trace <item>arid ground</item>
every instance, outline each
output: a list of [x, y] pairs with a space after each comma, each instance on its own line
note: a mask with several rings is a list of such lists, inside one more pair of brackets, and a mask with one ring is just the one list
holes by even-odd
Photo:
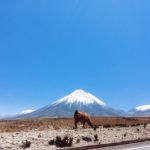
[[39, 150], [47, 150], [56, 149], [60, 146], [75, 147], [88, 145], [95, 144], [100, 144], [116, 142], [138, 139], [150, 138], [150, 118], [124, 118], [102, 117], [95, 117], [91, 119], [98, 127], [95, 131], [87, 126], [86, 129], [82, 129], [81, 123], [77, 129], [73, 129], [74, 125], [74, 121], [72, 118], [52, 119], [44, 119], [26, 120], [10, 121], [0, 120], [0, 149], [7, 150], [7, 149], [18, 150], [22, 149]]

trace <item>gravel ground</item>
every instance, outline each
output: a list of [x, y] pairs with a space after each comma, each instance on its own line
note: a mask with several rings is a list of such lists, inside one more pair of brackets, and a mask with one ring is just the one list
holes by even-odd
[[[84, 146], [89, 145], [96, 144], [100, 144], [116, 142], [124, 141], [129, 140], [141, 139], [146, 138], [150, 138], [150, 125], [147, 125], [146, 129], [142, 124], [141, 126], [135, 127], [119, 127], [107, 128], [99, 127], [95, 132], [94, 130], [89, 128], [87, 129], [81, 129], [83, 128], [75, 129], [62, 129], [56, 130], [52, 128], [47, 129], [42, 131], [35, 130], [31, 130], [26, 132], [24, 131], [18, 132], [14, 132], [0, 133], [0, 149], [3, 150], [17, 150], [24, 149], [21, 147], [26, 140], [30, 141], [31, 143], [30, 147], [25, 149], [34, 150], [54, 150], [58, 148], [54, 145], [52, 145], [52, 146], [48, 144], [48, 141], [56, 138], [56, 136], [61, 136], [62, 138], [65, 136], [71, 137], [73, 138], [73, 142], [72, 147]], [[98, 139], [96, 142], [94, 136], [94, 135], [98, 135]]]

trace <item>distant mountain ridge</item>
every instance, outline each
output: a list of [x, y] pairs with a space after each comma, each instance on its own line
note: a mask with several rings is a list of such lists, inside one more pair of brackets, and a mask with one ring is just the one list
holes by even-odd
[[35, 111], [28, 114], [18, 116], [17, 118], [20, 119], [37, 118], [56, 117], [72, 117], [74, 113], [74, 112], [77, 108], [79, 111], [83, 111], [87, 112], [92, 116], [118, 116], [125, 115], [125, 112], [123, 111], [112, 108], [106, 105], [104, 102], [93, 95], [84, 91], [85, 90], [78, 89], [80, 90], [76, 90], [70, 94], [58, 100], [53, 102], [53, 103]]
[[129, 116], [140, 117], [150, 117], [150, 105], [141, 105], [143, 106], [139, 106], [135, 108], [130, 110], [128, 113]]

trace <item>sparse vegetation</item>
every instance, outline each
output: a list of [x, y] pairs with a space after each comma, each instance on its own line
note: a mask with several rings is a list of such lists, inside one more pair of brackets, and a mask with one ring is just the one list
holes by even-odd
[[147, 123], [144, 123], [144, 129], [146, 129], [147, 125]]
[[49, 145], [54, 145], [55, 144], [55, 140], [53, 139], [49, 141], [48, 142]]
[[104, 126], [103, 124], [103, 128], [108, 128], [113, 127], [109, 124], [105, 124]]
[[71, 137], [65, 136], [63, 139], [59, 136], [58, 135], [54, 141], [54, 139], [49, 141], [48, 142], [49, 145], [56, 145], [58, 147], [71, 147], [73, 142], [73, 138]]
[[[145, 130], [144, 127], [144, 123], [141, 123], [145, 121], [148, 122], [148, 118], [138, 118], [131, 120], [131, 118], [127, 119], [127, 118], [106, 118], [106, 120], [104, 120], [104, 118], [97, 117], [96, 119], [98, 119], [94, 122], [94, 126], [96, 123], [99, 127], [100, 128], [95, 131], [91, 128], [86, 129], [82, 129], [82, 123], [77, 130], [73, 130], [72, 127], [73, 123], [69, 122], [69, 124], [67, 124], [67, 119], [46, 119], [47, 120], [52, 121], [56, 120], [57, 125], [61, 126], [59, 120], [63, 124], [62, 129], [58, 130], [54, 130], [53, 126], [56, 124], [51, 124], [49, 123], [50, 128], [45, 128], [47, 121], [45, 124], [45, 119], [41, 120], [39, 121], [43, 121], [42, 126], [43, 127], [36, 128], [37, 126], [35, 125], [36, 121], [34, 119], [31, 125], [31, 127], [36, 127], [32, 130], [28, 130], [27, 132], [28, 127], [27, 125], [27, 128], [23, 128], [24, 131], [19, 132], [18, 129], [16, 133], [16, 130], [15, 132], [16, 128], [15, 126], [13, 132], [4, 133], [0, 132], [0, 140], [4, 149], [8, 149], [7, 147], [11, 146], [12, 148], [10, 149], [28, 149], [28, 147], [32, 149], [56, 149], [82, 146], [89, 145], [93, 145], [101, 143], [101, 144], [114, 142], [131, 140], [146, 139], [150, 137], [150, 127], [149, 122]], [[98, 124], [99, 120], [103, 120], [105, 121], [100, 123], [102, 124]], [[25, 121], [20, 120], [20, 124], [21, 124]], [[10, 126], [11, 121], [6, 123]], [[1, 126], [0, 124], [0, 130], [1, 130], [3, 125]], [[107, 129], [102, 127], [106, 125]], [[107, 123], [108, 119], [110, 123], [110, 124]], [[29, 142], [25, 141], [26, 139], [30, 141]], [[122, 124], [120, 123], [121, 119], [122, 119]], [[26, 123], [25, 123], [24, 127], [28, 124]], [[137, 125], [133, 127], [130, 126], [133, 125]], [[12, 126], [11, 125], [11, 129], [14, 127]], [[9, 128], [6, 130], [11, 130]], [[31, 123], [31, 120], [28, 121]], [[37, 119], [37, 123], [39, 123], [38, 121]], [[18, 125], [19, 127], [23, 127]], [[93, 120], [95, 119], [94, 117]], [[125, 127], [128, 126], [130, 127]], [[63, 136], [66, 135], [68, 136]]]
[[98, 135], [96, 133], [94, 136], [94, 141], [98, 141]]
[[[50, 119], [38, 119], [20, 120], [14, 120], [10, 121], [2, 120], [0, 122], [0, 132], [15, 132], [31, 130], [35, 129], [40, 130], [49, 129], [50, 127], [50, 126], [55, 129], [65, 128], [69, 128], [72, 129], [74, 125], [74, 119], [72, 118], [64, 118], [52, 119], [48, 118]], [[133, 127], [137, 126], [144, 125], [144, 128], [146, 128], [147, 124], [150, 123], [150, 118], [134, 118], [116, 117], [92, 117], [92, 122], [97, 126], [102, 126], [105, 128], [109, 128], [117, 126], [118, 127], [129, 127], [129, 126]], [[89, 129], [89, 126], [86, 126], [86, 128], [88, 127]], [[60, 125], [61, 123], [61, 127]]]
[[97, 125], [94, 125], [93, 130], [95, 130], [99, 127]]
[[90, 137], [84, 137], [83, 135], [82, 140], [83, 140], [87, 142], [91, 142], [92, 140], [92, 138]]
[[117, 124], [114, 126], [119, 127], [129, 127], [129, 125], [125, 124]]
[[133, 127], [137, 127], [141, 125], [138, 123], [136, 124], [132, 124], [131, 126]]
[[25, 149], [30, 147], [31, 146], [31, 142], [27, 140], [24, 142], [22, 142], [21, 148]]
[[76, 143], [80, 143], [80, 139], [77, 139]]

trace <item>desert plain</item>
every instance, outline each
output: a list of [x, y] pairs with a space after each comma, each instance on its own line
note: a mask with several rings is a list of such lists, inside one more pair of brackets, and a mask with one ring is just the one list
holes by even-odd
[[[78, 129], [74, 129], [74, 122], [73, 118], [60, 118], [58, 119], [54, 118], [50, 119], [50, 118], [41, 119], [19, 120], [0, 120], [0, 150], [19, 150], [23, 149], [32, 150], [51, 150], [68, 148], [75, 147], [79, 147], [89, 145], [102, 144], [133, 140], [143, 139], [150, 138], [150, 118], [130, 118], [122, 117], [124, 118], [118, 117], [92, 117], [92, 122], [99, 127], [95, 130], [91, 128], [87, 125], [85, 129], [83, 129], [81, 124], [78, 125]], [[61, 143], [61, 139], [65, 143], [65, 144]]]

